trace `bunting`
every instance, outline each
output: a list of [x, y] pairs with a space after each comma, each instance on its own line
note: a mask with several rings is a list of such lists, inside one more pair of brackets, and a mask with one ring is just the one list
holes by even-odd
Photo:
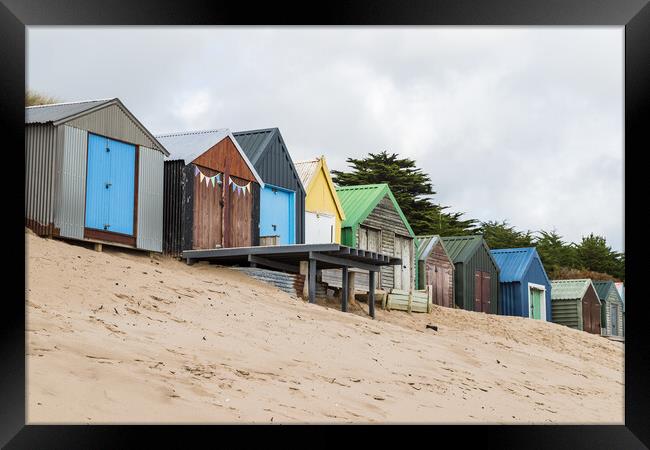
[[205, 181], [206, 187], [210, 187], [211, 183], [213, 188], [217, 184], [222, 185], [222, 179], [223, 173], [218, 173], [213, 176], [207, 176], [203, 174], [197, 166], [195, 166], [195, 176], [199, 176], [201, 184]]
[[[207, 176], [203, 174], [197, 166], [195, 166], [195, 176], [199, 176], [201, 183], [205, 182], [206, 187], [210, 187], [210, 183], [214, 188], [217, 184], [222, 185], [223, 183], [223, 173], [218, 173], [213, 176]], [[229, 184], [233, 192], [244, 195], [251, 193], [251, 184], [250, 180], [246, 185], [240, 185], [235, 182], [229, 177]]]

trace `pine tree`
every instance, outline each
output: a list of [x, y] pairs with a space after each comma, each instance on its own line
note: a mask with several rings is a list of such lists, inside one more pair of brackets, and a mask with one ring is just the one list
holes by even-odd
[[377, 154], [369, 153], [368, 157], [357, 159], [349, 157], [346, 161], [352, 169], [350, 172], [332, 170], [333, 181], [340, 186], [387, 183], [415, 233], [420, 234], [436, 234], [449, 235], [470, 233], [476, 221], [469, 219], [461, 219], [462, 213], [448, 213], [443, 210], [448, 208], [432, 203], [431, 198], [435, 193], [429, 176], [416, 167], [415, 161], [409, 158], [399, 158], [397, 154], [383, 151]]

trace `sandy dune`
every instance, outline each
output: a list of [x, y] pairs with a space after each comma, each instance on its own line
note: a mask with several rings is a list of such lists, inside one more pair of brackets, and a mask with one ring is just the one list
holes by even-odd
[[[204, 264], [189, 266], [168, 258], [110, 250], [98, 253], [80, 246], [39, 238], [27, 232], [27, 423], [226, 423], [239, 422], [284, 423], [373, 422], [402, 423], [623, 423], [623, 344], [556, 325], [519, 318], [499, 317], [436, 307], [431, 315], [379, 311], [377, 320], [369, 320], [364, 311], [368, 305], [355, 302], [352, 315], [320, 305], [310, 305], [238, 272]], [[428, 323], [439, 326], [437, 332], [424, 327]]]

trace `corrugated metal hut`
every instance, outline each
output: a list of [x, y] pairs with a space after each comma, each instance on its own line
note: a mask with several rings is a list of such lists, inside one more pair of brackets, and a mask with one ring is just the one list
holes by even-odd
[[442, 242], [450, 258], [454, 261], [455, 269], [454, 279], [455, 303], [458, 307], [466, 310], [497, 314], [498, 310], [499, 267], [491, 254], [488, 246], [481, 235], [463, 236], [441, 237]]
[[346, 218], [324, 157], [324, 156], [310, 160], [295, 162], [295, 166], [300, 176], [302, 183], [306, 190], [305, 213], [305, 243], [309, 244], [316, 243], [341, 243], [341, 222]]
[[[338, 187], [337, 192], [345, 213], [345, 219], [342, 223], [341, 244], [363, 250], [378, 252], [402, 259], [402, 265], [392, 266], [383, 266], [376, 281], [376, 288], [388, 291], [392, 289], [411, 291], [414, 285], [414, 233], [391, 191], [387, 184], [368, 185]], [[323, 271], [323, 281], [333, 286], [340, 287], [341, 274], [336, 270]], [[355, 276], [355, 289], [368, 291], [368, 276]]]
[[118, 98], [26, 107], [25, 112], [25, 224], [38, 234], [101, 243], [107, 243], [158, 252], [162, 250], [163, 159], [169, 153]]
[[432, 286], [432, 303], [442, 306], [449, 307], [453, 307], [454, 303], [454, 275], [455, 267], [453, 262], [447, 253], [439, 236], [435, 235], [416, 236], [416, 289], [425, 290], [427, 285]]
[[605, 336], [623, 336], [623, 302], [615, 283], [612, 281], [594, 281], [593, 283], [601, 303], [601, 334]]
[[591, 279], [574, 279], [572, 280], [552, 280], [551, 285], [552, 309], [552, 322], [580, 330], [595, 334], [601, 334], [601, 304]]
[[260, 212], [259, 227], [260, 245], [275, 244], [283, 245], [304, 243], [305, 235], [304, 221], [305, 217], [305, 190], [285, 143], [278, 128], [270, 128], [258, 130], [243, 131], [232, 133], [261, 177], [265, 185], [260, 191]]
[[551, 284], [538, 253], [535, 248], [526, 248], [501, 249], [491, 250], [491, 254], [496, 261], [500, 269], [499, 280], [499, 314], [505, 315], [527, 317], [551, 322], [552, 309], [551, 304]]
[[263, 184], [260, 177], [228, 128], [219, 130], [195, 131], [158, 135], [158, 139], [170, 152], [165, 164], [163, 248], [165, 253], [177, 256], [184, 250], [254, 246], [258, 240], [259, 195], [255, 195]]

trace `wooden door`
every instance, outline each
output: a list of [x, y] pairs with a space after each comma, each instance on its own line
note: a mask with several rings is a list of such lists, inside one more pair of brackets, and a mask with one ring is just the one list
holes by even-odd
[[[393, 266], [394, 274], [394, 282], [393, 288], [398, 289], [404, 289], [402, 286], [402, 266], [400, 265]], [[402, 258], [402, 251], [401, 238], [396, 235], [394, 239], [394, 258]]]
[[482, 312], [490, 313], [491, 309], [491, 275], [487, 272], [481, 272], [481, 296]]
[[[194, 176], [193, 234], [192, 249], [211, 249], [223, 246], [223, 238], [222, 234], [223, 226], [223, 200], [222, 185], [218, 183], [207, 182], [199, 176]], [[201, 173], [208, 177], [215, 176], [218, 172], [204, 167], [200, 167]]]
[[448, 268], [442, 268], [441, 273], [442, 271], [441, 279], [442, 277], [442, 305], [446, 307], [453, 307], [452, 302], [452, 292], [450, 292], [450, 287], [452, 284], [452, 270]]
[[490, 313], [491, 296], [491, 276], [488, 272], [476, 271], [475, 276], [474, 294], [475, 302], [474, 307], [476, 311], [481, 312]]
[[402, 285], [402, 289], [410, 291], [411, 289], [411, 272], [412, 262], [411, 239], [401, 238], [402, 256], [402, 269], [401, 273], [402, 279], [401, 283]]
[[592, 320], [591, 305], [588, 298], [586, 296], [582, 298], [583, 318], [583, 331], [592, 332]]

